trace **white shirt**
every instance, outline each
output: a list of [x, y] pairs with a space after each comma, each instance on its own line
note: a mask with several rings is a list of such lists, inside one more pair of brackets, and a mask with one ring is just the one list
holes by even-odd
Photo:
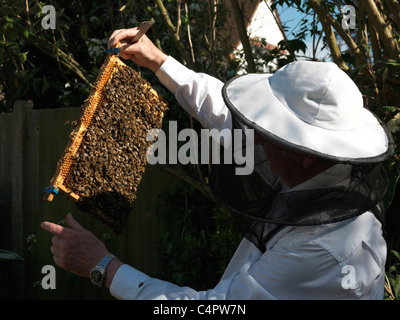
[[[126, 264], [122, 265], [116, 272], [110, 288], [110, 294], [119, 299], [207, 299], [211, 300], [230, 299], [350, 299], [383, 299], [386, 255], [386, 244], [382, 236], [381, 224], [370, 211], [357, 217], [341, 222], [317, 226], [288, 226], [277, 233], [267, 242], [265, 254], [256, 248], [249, 240], [243, 239], [219, 282], [215, 287], [205, 291], [198, 291], [193, 288], [183, 287], [158, 279], [153, 278]], [[160, 80], [175, 96], [179, 104], [190, 114], [201, 122], [204, 127], [209, 129], [216, 128], [220, 130], [231, 127], [231, 116], [223, 100], [221, 92], [223, 82], [204, 74], [196, 73], [188, 69], [169, 56], [157, 73]], [[349, 178], [350, 168], [344, 165], [337, 165], [289, 191], [304, 189], [320, 188], [323, 184], [332, 185], [343, 183]]]

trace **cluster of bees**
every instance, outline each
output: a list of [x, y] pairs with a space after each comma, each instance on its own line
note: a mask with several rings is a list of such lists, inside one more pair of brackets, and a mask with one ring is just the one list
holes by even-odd
[[167, 108], [167, 104], [136, 71], [128, 66], [116, 65], [111, 79], [105, 84], [102, 94], [102, 99], [94, 115], [77, 152], [74, 157], [72, 165], [64, 183], [70, 190], [79, 195], [76, 205], [83, 211], [91, 214], [109, 227], [116, 233], [120, 233], [126, 224], [135, 199], [137, 190], [146, 166], [146, 151], [153, 141], [146, 141], [146, 135], [149, 129], [161, 128], [163, 116]]

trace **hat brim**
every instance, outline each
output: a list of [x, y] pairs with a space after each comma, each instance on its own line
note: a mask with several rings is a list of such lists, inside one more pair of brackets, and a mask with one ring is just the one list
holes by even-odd
[[385, 161], [392, 155], [393, 142], [391, 136], [378, 118], [368, 110], [363, 108], [360, 115], [361, 119], [360, 124], [356, 130], [337, 131], [326, 129], [309, 124], [300, 119], [288, 108], [281, 103], [272, 92], [268, 79], [273, 74], [248, 74], [234, 78], [227, 82], [223, 88], [223, 98], [232, 115], [245, 125], [255, 130], [261, 135], [288, 148], [333, 161], [345, 163], [376, 163]]

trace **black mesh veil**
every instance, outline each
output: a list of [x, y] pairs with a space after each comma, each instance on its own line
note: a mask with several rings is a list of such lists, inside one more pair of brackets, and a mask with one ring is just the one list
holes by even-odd
[[[382, 164], [369, 164], [351, 165], [350, 175], [346, 181], [328, 188], [294, 191], [282, 191], [279, 177], [274, 175], [270, 172], [268, 160], [262, 150], [255, 149], [254, 156], [254, 171], [249, 175], [237, 175], [235, 171], [238, 165], [234, 164], [214, 164], [210, 173], [210, 186], [215, 196], [226, 206], [231, 210], [256, 219], [275, 224], [296, 225], [310, 225], [330, 223], [347, 219], [358, 215], [376, 206], [382, 199], [386, 191], [388, 182], [386, 172]], [[238, 129], [237, 123], [233, 128]]]
[[[347, 176], [338, 183], [320, 188], [304, 189], [296, 191], [288, 190], [282, 187], [281, 179], [272, 173], [266, 156], [262, 148], [254, 145], [254, 171], [248, 175], [237, 175], [235, 170], [238, 166], [233, 159], [232, 164], [213, 164], [209, 178], [210, 188], [217, 199], [232, 211], [256, 219], [246, 237], [262, 250], [265, 246], [266, 237], [263, 235], [265, 223], [276, 225], [276, 231], [285, 226], [294, 225], [299, 226], [327, 224], [353, 218], [367, 211], [372, 211], [381, 221], [383, 217], [383, 211], [380, 205], [388, 186], [388, 179], [382, 161], [372, 163], [352, 161], [351, 163], [347, 162], [335, 161], [336, 165], [342, 166], [348, 172]], [[240, 136], [232, 134], [232, 144], [236, 145], [234, 139], [242, 139], [243, 153], [245, 153], [246, 131], [250, 129], [233, 114], [232, 119], [233, 129], [242, 131]], [[388, 151], [386, 158], [391, 155]]]

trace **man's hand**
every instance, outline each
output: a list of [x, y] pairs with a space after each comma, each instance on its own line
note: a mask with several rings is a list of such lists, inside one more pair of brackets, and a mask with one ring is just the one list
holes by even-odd
[[167, 58], [167, 55], [160, 51], [146, 35], [143, 35], [137, 42], [133, 42], [134, 38], [138, 32], [138, 28], [127, 29], [115, 30], [109, 39], [108, 44], [108, 48], [114, 48], [118, 43], [122, 44], [119, 46], [120, 52], [120, 57], [127, 60], [131, 60], [140, 66], [145, 67], [156, 73], [163, 63]]
[[102, 242], [92, 233], [82, 227], [78, 222], [74, 220], [71, 214], [67, 214], [67, 220], [68, 228], [49, 222], [42, 222], [41, 228], [53, 234], [52, 241], [53, 245], [50, 249], [54, 256], [54, 260], [57, 265], [66, 270], [80, 276], [89, 277], [90, 270], [99, 263], [104, 256], [109, 253], [103, 242]]

